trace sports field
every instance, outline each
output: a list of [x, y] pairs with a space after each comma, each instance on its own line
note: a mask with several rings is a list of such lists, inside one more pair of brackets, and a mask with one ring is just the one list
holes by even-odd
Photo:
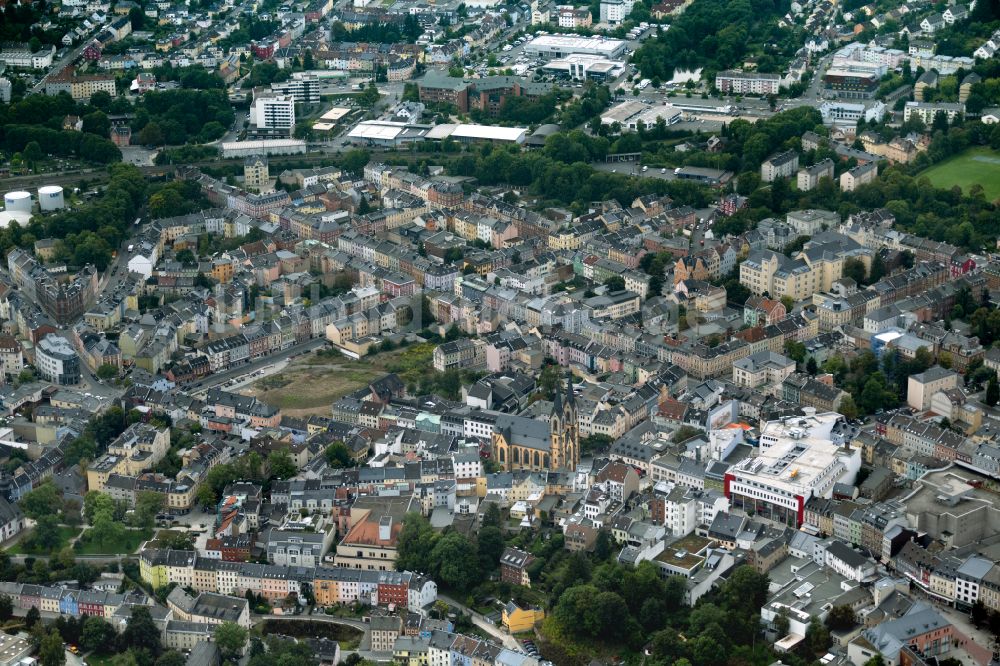
[[922, 172], [920, 176], [927, 176], [936, 188], [950, 188], [958, 184], [966, 194], [972, 185], [980, 184], [983, 188], [987, 201], [993, 201], [1000, 198], [1000, 153], [987, 148], [978, 147], [969, 149]]

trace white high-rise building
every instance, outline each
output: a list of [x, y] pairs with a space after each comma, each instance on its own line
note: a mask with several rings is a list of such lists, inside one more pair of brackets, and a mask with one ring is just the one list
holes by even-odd
[[251, 121], [258, 131], [262, 130], [268, 133], [277, 134], [281, 133], [290, 134], [295, 127], [295, 100], [293, 96], [268, 93], [255, 95], [251, 116]]

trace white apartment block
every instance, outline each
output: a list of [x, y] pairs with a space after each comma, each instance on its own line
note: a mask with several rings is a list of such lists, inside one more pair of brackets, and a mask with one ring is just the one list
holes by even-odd
[[254, 100], [251, 118], [253, 124], [262, 129], [290, 130], [294, 128], [295, 122], [295, 99], [290, 95], [275, 95], [265, 94]]
[[739, 94], [763, 95], [778, 94], [781, 84], [781, 78], [779, 74], [771, 73], [745, 72], [729, 70], [717, 73], [715, 86], [722, 92], [728, 94]]

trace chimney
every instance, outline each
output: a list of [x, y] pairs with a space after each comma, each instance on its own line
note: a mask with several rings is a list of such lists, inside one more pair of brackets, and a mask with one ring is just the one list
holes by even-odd
[[379, 521], [379, 540], [385, 542], [389, 541], [391, 539], [392, 527], [392, 516], [382, 516]]

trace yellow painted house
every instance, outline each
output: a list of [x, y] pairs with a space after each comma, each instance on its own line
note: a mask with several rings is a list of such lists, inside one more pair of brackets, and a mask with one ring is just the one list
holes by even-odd
[[533, 629], [536, 624], [544, 620], [545, 614], [543, 609], [539, 608], [521, 608], [515, 602], [511, 601], [504, 606], [502, 614], [502, 624], [512, 634], [529, 631]]
[[162, 562], [154, 561], [145, 557], [140, 557], [140, 576], [142, 580], [153, 587], [154, 589], [168, 585], [168, 574], [166, 565]]

